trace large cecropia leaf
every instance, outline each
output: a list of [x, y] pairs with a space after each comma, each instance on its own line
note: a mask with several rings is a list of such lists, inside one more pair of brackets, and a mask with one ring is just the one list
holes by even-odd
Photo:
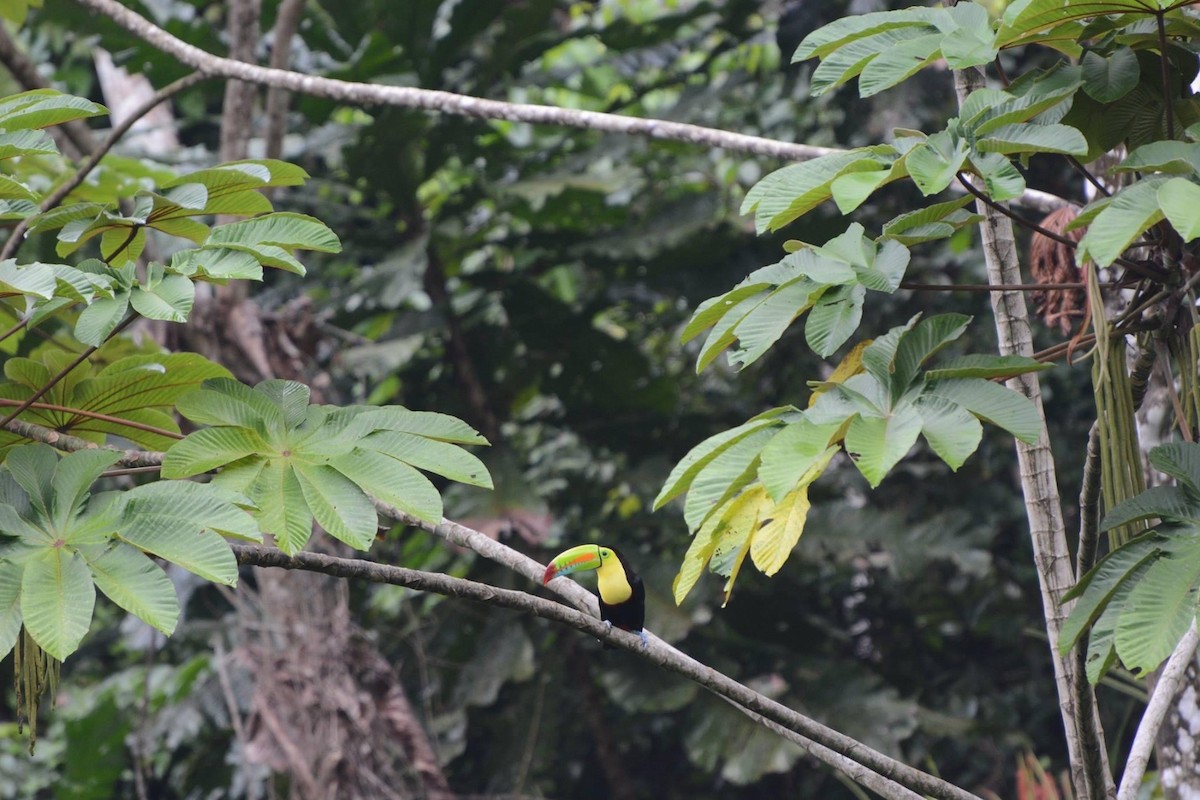
[[462, 421], [442, 414], [412, 411], [398, 406], [341, 408], [309, 404], [309, 387], [291, 381], [265, 381], [252, 389], [230, 379], [212, 380], [179, 400], [178, 410], [195, 423], [209, 425], [172, 446], [164, 458], [163, 477], [183, 478], [222, 468], [212, 483], [245, 495], [254, 503], [261, 530], [273, 534], [279, 547], [290, 554], [301, 550], [309, 539], [314, 520], [332, 536], [364, 551], [374, 542], [378, 520], [371, 498], [387, 502], [420, 519], [439, 523], [443, 514], [440, 494], [421, 469], [466, 484], [491, 488], [491, 478], [481, 461], [459, 445], [486, 444], [486, 440]]
[[239, 498], [212, 486], [185, 482], [160, 481], [125, 492], [91, 495], [90, 488], [120, 457], [119, 451], [98, 449], [78, 451], [62, 457], [46, 444], [11, 448], [0, 473], [0, 529], [9, 541], [0, 558], [0, 658], [14, 647], [22, 624], [41, 649], [60, 661], [76, 650], [90, 627], [97, 588], [121, 607], [165, 633], [172, 633], [180, 612], [172, 582], [148, 554], [156, 555], [209, 579], [233, 585], [237, 578], [236, 560], [221, 534], [262, 541], [253, 518], [238, 506]]
[[[229, 370], [197, 354], [187, 353], [128, 356], [99, 369], [90, 375], [85, 365], [80, 365], [42, 397], [35, 406], [23, 412], [18, 419], [103, 444], [109, 436], [118, 436], [146, 449], [165, 450], [178, 439], [179, 427], [170, 411], [176, 400], [208, 379], [229, 376]], [[35, 352], [33, 358], [9, 358], [4, 365], [6, 382], [0, 384], [0, 412], [6, 412], [31, 396], [72, 360], [71, 354], [54, 349], [46, 348]], [[0, 431], [0, 449], [23, 441], [17, 435]]]
[[1091, 631], [1088, 658], [1088, 677], [1094, 684], [1118, 658], [1130, 669], [1143, 674], [1156, 668], [1167, 658], [1196, 618], [1200, 581], [1200, 444], [1172, 443], [1152, 449], [1150, 459], [1153, 466], [1177, 480], [1179, 485], [1153, 487], [1113, 507], [1101, 523], [1108, 530], [1134, 520], [1157, 519], [1162, 523], [1110, 552], [1082, 577], [1066, 598], [1078, 599], [1063, 627], [1059, 648], [1066, 653], [1086, 631]]

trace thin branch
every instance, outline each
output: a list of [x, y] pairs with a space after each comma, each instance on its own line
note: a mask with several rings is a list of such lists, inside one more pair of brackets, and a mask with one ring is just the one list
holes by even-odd
[[[789, 160], [802, 161], [845, 151], [781, 141], [683, 123], [534, 104], [505, 102], [433, 90], [342, 81], [285, 70], [266, 68], [216, 56], [186, 43], [114, 0], [76, 0], [79, 4], [109, 18], [134, 35], [189, 66], [210, 75], [283, 88], [293, 92], [329, 98], [349, 104], [398, 106], [479, 119], [494, 119], [533, 124], [576, 128], [692, 143], [696, 145]], [[1047, 212], [1068, 204], [1064, 199], [1043, 191], [1026, 190], [1019, 200], [1021, 205]]]
[[[1096, 720], [1086, 724], [1079, 718], [1083, 710], [1075, 701], [1074, 684], [1075, 662], [1062, 657], [1058, 648], [1061, 628], [1073, 604], [1062, 599], [1075, 582], [1062, 513], [1053, 454], [1047, 433], [1040, 386], [1036, 374], [1027, 374], [1009, 380], [1009, 387], [1021, 392], [1033, 402], [1041, 422], [1036, 443], [1015, 442], [1043, 611], [1049, 650], [1076, 795], [1093, 800], [1105, 797], [1113, 782], [1107, 766], [1102, 730]], [[1010, 212], [991, 201], [960, 174], [960, 182], [977, 197], [976, 209], [983, 217], [979, 224], [989, 282], [997, 284], [1020, 283], [1020, 266]], [[991, 296], [1001, 355], [1033, 355], [1032, 338], [1024, 295], [1011, 291]], [[983, 75], [975, 68], [954, 71], [955, 88], [960, 106], [973, 91], [983, 86]], [[1084, 741], [1090, 733], [1098, 738]]]
[[[210, 77], [197, 72], [176, 80], [159, 90], [143, 104], [132, 110], [128, 117], [113, 128], [103, 142], [89, 150], [87, 159], [69, 179], [59, 186], [40, 203], [39, 210], [44, 212], [56, 207], [85, 180], [103, 158], [134, 125], [154, 108], [174, 95]], [[19, 220], [0, 250], [0, 261], [11, 258], [20, 246], [30, 223], [30, 217]]]
[[[916, 291], [951, 292], [966, 292], [981, 293], [1015, 291], [1057, 291], [1080, 290], [1086, 288], [1086, 284], [1082, 282], [1036, 283], [1024, 283], [999, 285], [983, 284], [930, 284], [902, 281], [898, 288]], [[1127, 288], [1135, 284], [1124, 281], [1117, 281], [1100, 284], [1103, 288]]]
[[[982, 203], [1020, 225], [1074, 250], [1078, 247], [1078, 242], [1026, 219], [1008, 209], [1004, 204], [997, 202], [973, 185], [967, 178], [966, 173], [958, 172], [957, 177], [960, 185]], [[1155, 269], [1152, 265], [1138, 262], [1119, 256], [1113, 262], [1130, 271], [1161, 283], [1168, 277]]]
[[1136, 800], [1150, 756], [1153, 751], [1156, 735], [1173, 703], [1187, 669], [1195, 657], [1200, 638], [1194, 620], [1187, 633], [1175, 648], [1160, 676], [1141, 719], [1130, 751], [1117, 795], [1117, 800]]
[[[791, 709], [754, 691], [708, 666], [689, 658], [680, 658], [682, 654], [656, 637], [650, 637], [650, 646], [644, 647], [638, 635], [605, 624], [596, 616], [573, 609], [559, 603], [525, 593], [440, 574], [307, 552], [289, 556], [277, 550], [245, 545], [231, 545], [240, 565], [312, 571], [338, 577], [402, 586], [523, 612], [569, 626], [615, 646], [641, 656], [667, 670], [680, 675], [772, 721], [834, 750], [910, 790], [937, 798], [955, 798], [959, 800], [980, 800], [969, 792], [892, 759]], [[885, 797], [909, 798], [911, 794], [890, 792]]]
[[[27, 408], [57, 412], [94, 419], [100, 421], [111, 423], [173, 439], [181, 439], [186, 438], [181, 433], [134, 421], [74, 407], [38, 402], [33, 402]], [[19, 407], [23, 405], [24, 401], [0, 398], [0, 407]]]
[[[61, 450], [69, 452], [102, 448], [97, 443], [20, 420], [12, 420], [2, 427], [8, 431], [31, 441], [41, 442]], [[164, 454], [160, 452], [135, 450], [122, 450], [118, 448], [103, 448], [122, 453], [118, 463], [127, 467], [138, 467], [161, 466]]]

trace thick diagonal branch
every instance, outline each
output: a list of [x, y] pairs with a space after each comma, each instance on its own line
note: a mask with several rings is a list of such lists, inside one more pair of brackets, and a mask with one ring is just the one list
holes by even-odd
[[[396, 106], [467, 117], [586, 129], [604, 132], [686, 142], [707, 147], [797, 161], [843, 152], [837, 149], [781, 141], [678, 122], [532, 104], [507, 102], [426, 89], [348, 82], [279, 69], [273, 69], [221, 58], [184, 42], [114, 0], [76, 0], [81, 5], [106, 16], [131, 33], [183, 63], [206, 74], [281, 88], [292, 92], [329, 98], [350, 104]], [[1045, 192], [1027, 190], [1015, 203], [1045, 212], [1068, 204], [1064, 199]]]

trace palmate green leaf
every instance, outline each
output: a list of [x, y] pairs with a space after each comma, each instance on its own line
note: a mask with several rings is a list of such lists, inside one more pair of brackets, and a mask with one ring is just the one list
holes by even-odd
[[188, 183], [197, 183], [205, 186], [210, 195], [231, 188], [261, 188], [302, 185], [309, 176], [301, 167], [274, 159], [259, 159], [234, 161], [189, 173], [162, 184], [161, 188], [168, 189]]
[[[1085, 658], [1085, 673], [1089, 682], [1095, 686], [1100, 680], [1116, 662], [1115, 629], [1118, 619], [1117, 613], [1106, 613], [1101, 615], [1092, 626]], [[1128, 593], [1130, 584], [1126, 583], [1121, 586], [1113, 596], [1119, 605]]]
[[97, 587], [117, 605], [167, 635], [171, 635], [176, 627], [180, 610], [173, 583], [161, 568], [135, 547], [118, 542], [109, 547], [91, 546], [81, 550]]
[[359, 550], [368, 550], [374, 540], [378, 527], [378, 518], [374, 507], [362, 489], [336, 469], [326, 465], [315, 465], [297, 461], [292, 466], [305, 501], [318, 523], [332, 536]]
[[384, 430], [411, 434], [439, 441], [459, 444], [482, 445], [488, 444], [487, 440], [467, 423], [453, 416], [436, 412], [414, 411], [400, 406], [392, 405], [380, 407], [357, 407], [353, 420], [353, 432], [357, 435], [367, 435], [375, 431]]
[[989, 63], [996, 58], [997, 50], [994, 42], [995, 37], [987, 10], [982, 6], [972, 3], [961, 3], [947, 9], [954, 26], [951, 30], [945, 23], [938, 24], [944, 35], [939, 47], [941, 54], [952, 69], [964, 69]]
[[1200, 236], [1200, 185], [1183, 178], [1174, 178], [1165, 182], [1157, 191], [1158, 205], [1169, 222], [1186, 242], [1191, 242]]
[[[207, 225], [190, 218], [177, 216], [154, 220], [148, 226], [168, 235], [186, 239], [198, 245], [207, 240], [211, 229]], [[183, 253], [194, 252], [195, 251], [179, 251], [173, 254], [173, 258]]]
[[4, 461], [4, 468], [24, 491], [37, 514], [45, 521], [51, 518], [51, 500], [53, 479], [59, 461], [58, 452], [48, 445], [37, 443], [16, 448], [10, 451]]
[[834, 436], [844, 423], [840, 421], [816, 423], [804, 417], [778, 431], [762, 449], [757, 477], [773, 500], [779, 504], [799, 484], [807, 472], [824, 458]]
[[917, 37], [899, 44], [868, 63], [859, 75], [859, 93], [861, 98], [868, 98], [902, 82], [933, 61], [939, 54], [944, 35], [939, 32]]
[[743, 283], [723, 295], [711, 298], [700, 304], [680, 335], [680, 343], [685, 344], [718, 321], [743, 300], [771, 288], [771, 284], [763, 282]]
[[728, 310], [713, 326], [705, 340], [697, 358], [696, 369], [697, 375], [715, 360], [718, 355], [734, 344], [736, 338], [733, 331], [750, 313], [764, 302], [770, 293], [765, 291], [756, 293], [741, 300]]
[[998, 127], [976, 141], [975, 146], [978, 151], [986, 153], [992, 152], [1004, 154], [1029, 153], [1058, 153], [1085, 157], [1088, 152], [1088, 144], [1082, 133], [1073, 127], [1060, 124], [1040, 125], [1028, 123], [1013, 123]]
[[795, 318], [809, 309], [826, 286], [802, 278], [776, 289], [741, 319], [732, 332], [738, 341], [738, 348], [729, 354], [729, 362], [737, 370], [743, 369], [756, 361], [779, 339]]
[[311, 390], [307, 385], [294, 381], [278, 379], [267, 379], [256, 385], [255, 390], [263, 394], [278, 407], [284, 416], [284, 424], [289, 427], [296, 427], [306, 421], [310, 412], [316, 409], [310, 408]]
[[357, 446], [362, 449], [378, 451], [425, 471], [437, 474], [460, 483], [493, 489], [492, 479], [482, 461], [472, 454], [455, 445], [410, 434], [392, 431], [379, 431], [357, 440]]
[[847, 429], [845, 444], [847, 454], [873, 487], [877, 486], [896, 463], [904, 457], [915, 443], [923, 425], [921, 416], [913, 405], [905, 403], [893, 408], [887, 417], [866, 417], [861, 415], [854, 418]]
[[[121, 455], [118, 451], [97, 449], [78, 451], [62, 457], [55, 468], [50, 490], [50, 517], [59, 531], [65, 531], [69, 523], [82, 508], [92, 485], [102, 473], [120, 460]], [[10, 456], [17, 451], [11, 451]]]
[[415, 468], [397, 459], [377, 451], [356, 449], [350, 453], [335, 457], [329, 464], [347, 477], [370, 495], [403, 511], [427, 522], [440, 523], [442, 519], [442, 505], [441, 498], [433, 484]]
[[1142, 173], [1155, 172], [1182, 175], [1192, 175], [1200, 173], [1200, 144], [1177, 141], [1158, 141], [1143, 145], [1134, 150], [1112, 171], [1117, 172], [1138, 172]]
[[195, 288], [191, 280], [181, 275], [168, 274], [153, 286], [133, 288], [130, 298], [130, 303], [137, 312], [149, 319], [183, 323], [187, 321], [194, 302]]
[[965, 378], [1008, 378], [1032, 372], [1039, 372], [1052, 368], [1052, 364], [1040, 362], [1032, 358], [1015, 355], [997, 355], [973, 354], [958, 357], [948, 360], [925, 372], [925, 380], [932, 381]]
[[1157, 486], [1148, 489], [1115, 505], [1105, 516], [1100, 527], [1101, 531], [1111, 530], [1136, 521], [1157, 518], [1166, 520], [1189, 521], [1200, 523], [1200, 497], [1184, 488], [1176, 486]]
[[1134, 241], [1152, 226], [1164, 218], [1163, 211], [1159, 206], [1157, 192], [1164, 182], [1163, 178], [1147, 178], [1123, 189], [1113, 196], [1091, 222], [1077, 249], [1076, 258], [1078, 262], [1090, 259], [1100, 267], [1110, 266]]
[[39, 196], [18, 180], [4, 175], [0, 175], [0, 199], [12, 200], [15, 199], [22, 199], [32, 201], [38, 200]]
[[10, 96], [0, 102], [0, 129], [11, 131], [41, 129], [70, 121], [103, 115], [107, 113], [107, 108], [83, 98], [64, 94], [51, 89], [38, 89]]
[[810, 83], [810, 94], [816, 98], [858, 76], [869, 62], [898, 44], [926, 34], [931, 29], [923, 25], [908, 25], [901, 27], [895, 27], [858, 37], [845, 43], [823, 57], [811, 76]]
[[880, 239], [893, 239], [907, 246], [949, 237], [959, 228], [977, 223], [981, 217], [964, 211], [963, 207], [973, 202], [973, 198], [969, 194], [957, 199], [935, 204], [897, 216], [883, 226]]
[[1136, 56], [1130, 48], [1119, 47], [1106, 57], [1092, 51], [1086, 52], [1081, 64], [1083, 81], [1082, 88], [1093, 99], [1102, 103], [1111, 103], [1128, 94], [1137, 84], [1140, 77], [1140, 69]]
[[878, 145], [836, 153], [785, 167], [764, 177], [747, 193], [739, 212], [743, 214], [754, 213], [757, 229], [760, 234], [770, 230], [776, 230], [801, 216], [831, 197], [831, 183], [839, 176], [853, 171], [866, 172], [890, 166], [897, 154], [892, 146]]
[[89, 629], [95, 602], [95, 587], [86, 563], [79, 553], [60, 547], [49, 547], [26, 558], [21, 581], [20, 608], [24, 626], [36, 643], [50, 655], [61, 661], [76, 650]]
[[969, 151], [967, 143], [959, 137], [947, 131], [942, 131], [933, 135], [910, 150], [905, 157], [905, 165], [917, 188], [927, 197], [944, 191], [954, 180], [957, 174], [966, 162]]
[[164, 478], [179, 479], [201, 474], [252, 455], [273, 453], [274, 448], [254, 429], [238, 427], [212, 427], [193, 432], [184, 439], [175, 443], [165, 454], [161, 473]]
[[987, 380], [972, 379], [930, 380], [924, 394], [949, 400], [964, 407], [977, 417], [1003, 428], [1021, 440], [1031, 444], [1037, 442], [1042, 429], [1042, 420], [1031, 401], [1019, 393]]
[[1184, 442], [1173, 442], [1155, 447], [1149, 452], [1149, 463], [1157, 470], [1175, 479], [1200, 497], [1200, 444]]
[[[971, 322], [971, 317], [960, 314], [942, 314], [924, 319], [900, 336], [896, 346], [894, 357], [886, 363], [886, 375], [875, 371], [871, 372], [885, 385], [889, 386], [891, 399], [895, 401], [906, 391], [916, 378], [922, 366], [945, 347], [961, 337]], [[863, 363], [870, 370], [874, 344], [864, 351]]]
[[741, 425], [714, 435], [694, 447], [677, 463], [668, 476], [653, 504], [653, 509], [657, 510], [671, 500], [689, 489], [697, 474], [719, 454], [733, 445], [756, 431], [778, 425], [775, 419], [792, 407], [778, 407], [765, 412]]
[[54, 269], [51, 265], [36, 263], [18, 266], [13, 258], [0, 261], [0, 297], [30, 296], [48, 299], [54, 296], [58, 283]]
[[0, 131], [0, 160], [8, 159], [21, 156], [58, 155], [58, 150], [52, 138], [42, 130]]
[[1158, 667], [1170, 654], [1196, 618], [1197, 606], [1197, 584], [1200, 578], [1200, 549], [1193, 545], [1187, 557], [1169, 556], [1160, 558], [1150, 565], [1133, 587], [1117, 622], [1115, 640], [1117, 654], [1126, 666], [1140, 676]]
[[1075, 644], [1085, 629], [1097, 619], [1112, 599], [1118, 588], [1136, 574], [1139, 568], [1160, 556], [1164, 538], [1151, 532], [1136, 538], [1106, 555], [1064, 596], [1064, 600], [1078, 599], [1060, 632], [1059, 651], [1065, 655]]
[[75, 338], [85, 345], [100, 346], [125, 317], [129, 306], [129, 293], [122, 293], [110, 298], [99, 298], [92, 302], [79, 314], [74, 331]]
[[250, 496], [260, 510], [258, 517], [262, 531], [273, 535], [279, 548], [290, 555], [302, 550], [312, 534], [313, 515], [305, 499], [303, 491], [290, 462], [281, 458], [266, 460], [249, 490]]
[[935, 30], [934, 21], [942, 16], [941, 9], [914, 7], [895, 11], [875, 12], [841, 18], [812, 32], [801, 43], [793, 55], [792, 64], [817, 56], [822, 58], [843, 47], [884, 31], [912, 28]]
[[969, 161], [974, 171], [983, 180], [984, 188], [989, 197], [996, 201], [1008, 200], [1021, 196], [1027, 187], [1024, 176], [1008, 158], [998, 153], [972, 153]]
[[214, 378], [204, 381], [201, 387], [180, 397], [176, 405], [180, 413], [194, 423], [215, 426], [229, 426], [250, 428], [272, 440], [271, 434], [282, 434], [284, 427], [284, 417], [281, 409], [265, 395], [231, 378]]
[[[1034, 35], [1054, 29], [1066, 23], [1111, 14], [1123, 14], [1140, 8], [1151, 14], [1153, 6], [1138, 4], [1132, 5], [1124, 0], [1017, 0], [1008, 6], [1002, 18], [1002, 26], [997, 38], [1001, 46], [1015, 44]], [[1172, 5], [1183, 5], [1177, 2]]]
[[697, 530], [714, 510], [720, 507], [726, 499], [735, 495], [753, 480], [761, 451], [774, 434], [770, 429], [759, 429], [740, 439], [725, 449], [700, 469], [690, 486], [684, 507], [684, 518], [690, 530]]
[[[1051, 69], [1043, 72], [1026, 73], [1031, 79], [1013, 85], [1008, 92], [989, 89], [978, 90], [969, 97], [960, 112], [960, 117], [977, 138], [1005, 125], [1027, 122], [1060, 105], [1075, 94], [1082, 81], [1080, 68], [1060, 63]], [[1053, 122], [1059, 120], [1042, 120]]]
[[278, 212], [214, 227], [206, 244], [211, 245], [225, 244], [250, 246], [271, 245], [289, 250], [300, 249], [333, 253], [340, 252], [342, 246], [336, 235], [321, 221], [311, 216], [290, 212]]
[[207, 278], [221, 280], [230, 280], [235, 279], [260, 281], [263, 277], [263, 266], [255, 254], [244, 249], [237, 249], [226, 247], [202, 247], [175, 252], [171, 259], [171, 271], [187, 277]]
[[809, 313], [805, 329], [806, 340], [810, 348], [823, 358], [832, 355], [854, 332], [861, 321], [865, 287], [860, 284], [834, 288], [823, 294]]
[[6, 658], [15, 646], [22, 624], [20, 605], [20, 594], [24, 565], [10, 560], [0, 560], [0, 659]]
[[140, 549], [176, 564], [208, 580], [230, 585], [237, 581], [237, 564], [228, 544], [216, 531], [238, 531], [244, 539], [258, 536], [253, 520], [247, 513], [228, 501], [220, 491], [211, 486], [183, 481], [160, 481], [137, 487], [125, 493], [118, 533], [119, 538]]
[[977, 448], [982, 439], [982, 426], [978, 419], [963, 407], [944, 399], [933, 397], [921, 397], [916, 401], [915, 406], [921, 418], [921, 433], [933, 451], [955, 472]]

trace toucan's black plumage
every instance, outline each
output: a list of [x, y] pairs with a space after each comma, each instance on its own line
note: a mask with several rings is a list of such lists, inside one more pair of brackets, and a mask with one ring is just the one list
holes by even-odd
[[[605, 600], [604, 584], [600, 584], [599, 603], [601, 620], [610, 621], [616, 628], [641, 634], [644, 626], [645, 608], [645, 588], [642, 580], [631, 567], [629, 562], [622, 553], [615, 548], [609, 547], [623, 573], [630, 590], [630, 597], [617, 602], [610, 603]], [[605, 643], [605, 649], [614, 649], [612, 645]]]
[[[643, 630], [645, 611], [645, 591], [643, 583], [628, 561], [617, 549], [608, 546], [588, 544], [574, 547], [556, 556], [547, 567], [543, 579], [547, 584], [557, 576], [585, 570], [597, 570], [599, 601], [601, 619], [621, 629], [639, 634], [644, 646], [648, 646], [648, 638]], [[613, 649], [606, 644], [606, 649]]]

